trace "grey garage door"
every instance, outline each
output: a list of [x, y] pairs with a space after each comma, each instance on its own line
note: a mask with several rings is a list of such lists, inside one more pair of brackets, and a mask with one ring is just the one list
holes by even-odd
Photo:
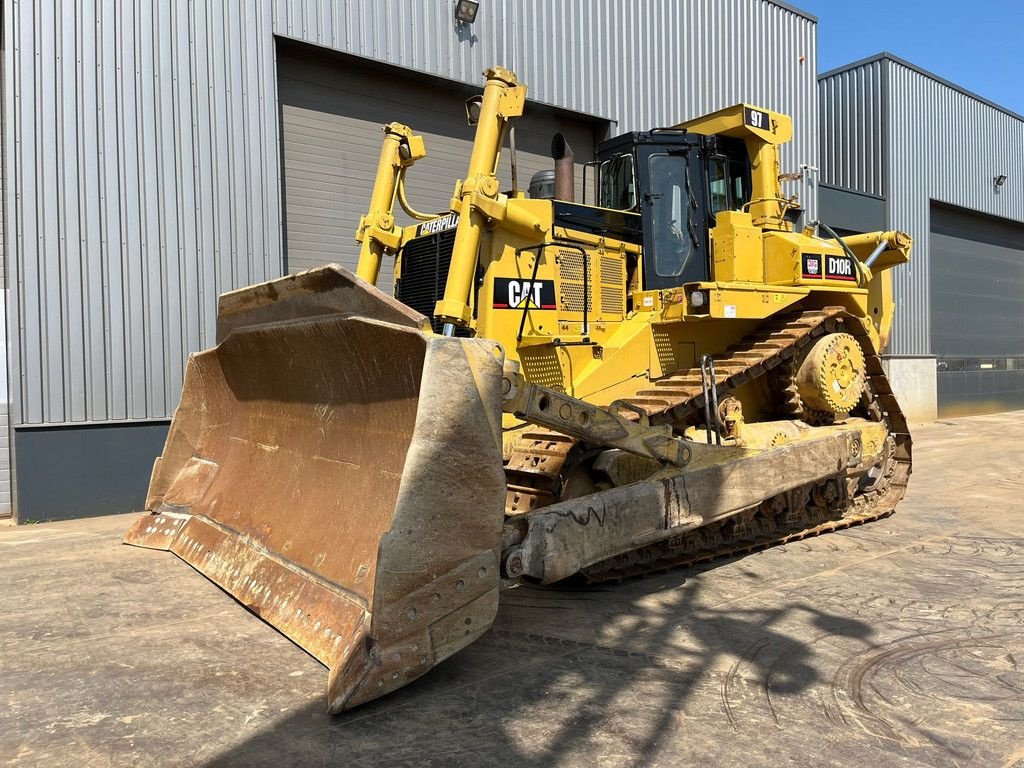
[[[286, 271], [293, 272], [336, 261], [354, 270], [359, 251], [353, 237], [360, 216], [366, 211], [374, 179], [382, 137], [381, 127], [390, 121], [402, 122], [424, 136], [428, 154], [409, 173], [408, 190], [411, 204], [423, 212], [447, 211], [456, 180], [466, 175], [473, 134], [464, 117], [464, 100], [480, 90], [423, 77], [311, 49], [296, 50], [291, 46], [281, 46], [278, 57], [279, 98], [283, 157]], [[520, 186], [525, 189], [533, 172], [553, 167], [549, 155], [551, 135], [558, 130], [567, 136], [580, 163], [592, 157], [596, 130], [603, 131], [603, 126], [528, 103], [524, 117], [517, 122], [518, 173]], [[510, 186], [508, 151], [503, 152], [502, 167], [503, 190]], [[382, 271], [379, 285], [389, 290], [393, 275], [390, 263]], [[400, 214], [399, 222], [406, 225], [412, 221]], [[577, 168], [578, 183], [582, 181], [582, 168]]]
[[1024, 226], [933, 203], [931, 211], [930, 256], [931, 268], [931, 348], [938, 358], [938, 406], [940, 415], [990, 412], [1024, 407]]

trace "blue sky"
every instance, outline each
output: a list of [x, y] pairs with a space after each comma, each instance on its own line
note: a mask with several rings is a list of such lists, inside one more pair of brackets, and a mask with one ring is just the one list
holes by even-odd
[[970, 2], [947, 0], [790, 0], [791, 4], [817, 16], [819, 20], [819, 71], [825, 71], [886, 50], [1007, 108], [1024, 115], [1024, 0], [977, 0]]

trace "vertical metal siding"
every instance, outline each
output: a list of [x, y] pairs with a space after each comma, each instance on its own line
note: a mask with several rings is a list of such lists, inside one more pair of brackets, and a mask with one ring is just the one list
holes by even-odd
[[[7, 249], [5, 238], [7, 231], [4, 225], [4, 217], [0, 215], [0, 518], [10, 517], [12, 511], [10, 429], [8, 374], [9, 369], [7, 308], [10, 292], [8, 287], [6, 261]], [[7, 42], [6, 38], [0, 42], [0, 80], [4, 78], [7, 56]], [[2, 158], [0, 158], [0, 185], [2, 185], [6, 171]], [[6, 112], [7, 106], [6, 102], [3, 107]]]
[[[423, 135], [428, 151], [408, 179], [408, 195], [420, 211], [439, 211], [448, 208], [453, 180], [464, 174], [472, 148], [473, 130], [466, 124], [462, 104], [468, 89], [452, 87], [452, 83], [388, 80], [378, 77], [378, 68], [364, 67], [347, 58], [341, 66], [335, 56], [319, 63], [304, 50], [294, 53], [281, 47], [278, 52], [278, 96], [281, 113], [282, 162], [286, 228], [286, 267], [292, 273], [334, 261], [355, 270], [360, 248], [353, 238], [353, 223], [365, 212], [377, 169], [380, 150], [382, 116], [401, 109], [403, 121]], [[563, 133], [579, 158], [593, 157], [594, 122], [529, 104], [525, 119], [516, 130], [519, 182], [525, 187], [535, 172], [551, 168], [550, 141], [556, 130]], [[497, 172], [505, 190], [512, 180], [508, 154], [504, 154]], [[389, 286], [393, 280], [391, 259], [384, 261], [378, 285]], [[583, 169], [576, 170], [576, 199], [581, 199]], [[414, 222], [399, 210], [395, 219], [404, 226]]]
[[873, 61], [821, 80], [819, 84], [821, 155], [821, 183], [879, 196], [884, 194], [882, 138], [882, 61]]
[[496, 0], [482, 4], [476, 24], [457, 28], [452, 21], [453, 0], [262, 0], [131, 4], [105, 0], [65, 3], [4, 0], [7, 122], [4, 132], [11, 291], [12, 417], [16, 425], [74, 423], [166, 418], [177, 404], [185, 355], [213, 342], [217, 293], [281, 274], [282, 264], [279, 136], [274, 34], [457, 81], [479, 85], [482, 69], [496, 62], [516, 69], [529, 85], [531, 98], [558, 107], [615, 121], [617, 132], [668, 124], [740, 101], [753, 102], [794, 115], [797, 139], [783, 151], [787, 171], [801, 162], [817, 164], [816, 23], [767, 0], [650, 0], [642, 4], [608, 0]]
[[12, 417], [16, 425], [167, 418], [177, 403], [186, 355], [214, 342], [216, 296], [221, 292], [280, 274], [281, 253], [276, 97], [269, 0], [244, 9], [237, 3], [126, 4], [111, 0], [66, 4], [9, 0], [5, 5], [7, 122], [3, 139], [9, 173], [6, 217], [12, 228], [10, 320], [13, 364]]
[[[1024, 145], [1024, 120], [886, 56], [821, 79], [821, 132], [824, 181], [888, 197], [888, 226], [905, 230], [915, 239], [911, 264], [894, 270], [897, 311], [890, 353], [896, 354], [930, 354], [930, 205], [932, 200], [1024, 223], [1024, 155], [1018, 149]], [[992, 179], [1001, 173], [1009, 176], [1006, 185], [996, 192]], [[879, 115], [865, 134], [867, 115]]]
[[[893, 281], [901, 304], [894, 329], [893, 352], [907, 354], [930, 354], [930, 257], [929, 250], [930, 204], [932, 200], [1024, 223], [1024, 139], [1024, 121], [900, 64], [889, 60], [890, 82], [888, 137], [892, 166], [889, 193], [890, 224], [906, 230], [915, 238], [915, 254], [909, 269], [898, 270]], [[992, 180], [1001, 173], [1009, 177], [1005, 186], [996, 191]]]
[[479, 85], [483, 69], [497, 62], [514, 69], [529, 86], [531, 100], [615, 121], [617, 131], [637, 130], [682, 121], [743, 100], [757, 103], [794, 115], [797, 137], [784, 151], [784, 161], [793, 171], [799, 162], [817, 163], [816, 23], [769, 0], [648, 0], [641, 4], [610, 0], [497, 0], [481, 4], [476, 24], [462, 28], [453, 25], [453, 0], [332, 0], [300, 0], [274, 3], [273, 33], [448, 79]]

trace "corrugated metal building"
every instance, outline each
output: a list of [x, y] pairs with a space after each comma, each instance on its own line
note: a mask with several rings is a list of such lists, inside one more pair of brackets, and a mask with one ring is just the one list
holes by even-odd
[[461, 102], [482, 85], [481, 70], [495, 63], [514, 68], [530, 88], [530, 103], [519, 133], [524, 176], [546, 164], [550, 131], [565, 131], [582, 161], [597, 141], [620, 132], [674, 123], [742, 100], [793, 114], [798, 133], [784, 155], [788, 170], [817, 162], [816, 20], [776, 0], [653, 0], [641, 4], [607, 0], [482, 0], [475, 24], [454, 24], [454, 0], [284, 0], [142, 3], [5, 0], [3, 4], [3, 174], [10, 408], [16, 514], [23, 521], [131, 510], [142, 503], [151, 463], [161, 448], [189, 353], [213, 344], [217, 294], [327, 260], [354, 263], [353, 230], [368, 197], [382, 122], [401, 119], [426, 134], [430, 156], [415, 168], [414, 203], [425, 209], [444, 207], [469, 155]]
[[943, 415], [1024, 407], [1024, 152], [1024, 118], [890, 54], [883, 53], [822, 75], [819, 80], [821, 143], [821, 218], [843, 229], [861, 231], [895, 228], [909, 232], [915, 240], [912, 264], [894, 271], [894, 284], [899, 304], [888, 363], [890, 376], [905, 408], [921, 421]]

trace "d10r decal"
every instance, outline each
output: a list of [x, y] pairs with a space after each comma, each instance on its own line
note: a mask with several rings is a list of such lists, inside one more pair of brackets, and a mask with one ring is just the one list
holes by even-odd
[[838, 256], [828, 255], [825, 260], [825, 275], [826, 279], [852, 281], [856, 281], [856, 273], [852, 258], [848, 256]]
[[525, 307], [537, 309], [556, 309], [554, 280], [527, 280], [508, 278], [496, 278], [494, 284], [493, 307], [497, 309], [521, 309]]

